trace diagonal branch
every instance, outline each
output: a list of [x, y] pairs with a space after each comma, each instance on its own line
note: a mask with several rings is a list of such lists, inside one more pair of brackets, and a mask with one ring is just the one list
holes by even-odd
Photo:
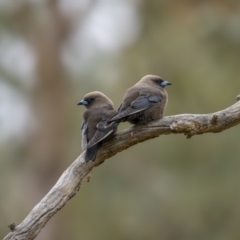
[[84, 152], [67, 168], [55, 185], [49, 192], [33, 209], [23, 221], [23, 222], [16, 226], [13, 224], [10, 225], [11, 232], [3, 240], [30, 240], [35, 238], [51, 217], [65, 205], [76, 193], [79, 189], [84, 178], [86, 178], [93, 168], [99, 165], [107, 159], [128, 148], [138, 143], [157, 137], [161, 135], [174, 133], [175, 134], [183, 133], [189, 138], [194, 135], [206, 133], [217, 133], [232, 127], [240, 123], [240, 100], [238, 102], [226, 109], [221, 111], [209, 114], [184, 114], [165, 117], [162, 119], [143, 126], [134, 126], [123, 131], [117, 134], [110, 140], [104, 143], [102, 148], [99, 153], [95, 162], [84, 163]]

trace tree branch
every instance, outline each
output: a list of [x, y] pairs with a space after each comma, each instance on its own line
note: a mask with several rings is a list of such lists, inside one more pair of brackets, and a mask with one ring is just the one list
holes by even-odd
[[212, 114], [184, 114], [165, 117], [163, 119], [141, 126], [133, 126], [115, 135], [112, 139], [105, 142], [102, 148], [99, 152], [96, 161], [86, 163], [84, 160], [84, 152], [66, 169], [55, 185], [43, 199], [36, 205], [25, 219], [18, 225], [12, 224], [9, 226], [11, 231], [3, 240], [31, 240], [35, 238], [51, 217], [65, 205], [76, 193], [79, 189], [84, 178], [86, 178], [93, 168], [99, 165], [107, 159], [128, 148], [140, 142], [157, 137], [161, 135], [174, 133], [175, 134], [183, 133], [189, 138], [197, 134], [210, 133], [217, 133], [232, 127], [240, 123], [240, 100], [238, 102], [226, 109]]

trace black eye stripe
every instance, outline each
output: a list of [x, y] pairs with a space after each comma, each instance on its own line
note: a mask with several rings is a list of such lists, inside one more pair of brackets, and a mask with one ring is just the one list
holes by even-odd
[[161, 79], [155, 79], [154, 81], [158, 83], [162, 83], [164, 81]]

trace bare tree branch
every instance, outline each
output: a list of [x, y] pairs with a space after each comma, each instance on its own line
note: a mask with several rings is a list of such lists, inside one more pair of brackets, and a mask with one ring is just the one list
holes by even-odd
[[183, 133], [189, 138], [194, 135], [206, 133], [217, 133], [232, 127], [240, 123], [240, 100], [238, 102], [226, 109], [212, 114], [186, 114], [164, 117], [162, 120], [153, 122], [147, 125], [141, 126], [134, 126], [117, 134], [110, 140], [104, 143], [102, 148], [99, 153], [95, 162], [91, 162], [85, 163], [84, 158], [84, 152], [67, 168], [55, 185], [43, 199], [38, 203], [24, 220], [18, 225], [12, 224], [9, 226], [11, 231], [3, 240], [31, 240], [35, 238], [50, 218], [66, 204], [76, 193], [79, 189], [84, 178], [88, 176], [92, 169], [107, 159], [128, 148], [140, 142], [157, 137], [161, 135], [174, 133], [175, 134]]

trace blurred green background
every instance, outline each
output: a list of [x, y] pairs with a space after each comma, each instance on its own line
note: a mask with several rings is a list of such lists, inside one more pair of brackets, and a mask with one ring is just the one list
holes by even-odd
[[[174, 84], [167, 88], [169, 95], [169, 101], [165, 116], [183, 113], [209, 113], [223, 109], [233, 104], [240, 91], [240, 0], [207, 1], [135, 0], [0, 0], [0, 220], [0, 239], [9, 232], [7, 225], [12, 223], [19, 224], [52, 187], [62, 173], [76, 158], [81, 152], [81, 138], [80, 127], [84, 108], [75, 105], [87, 92], [98, 90], [109, 96], [118, 107], [126, 90], [146, 74], [157, 74]], [[188, 140], [182, 135], [168, 135], [139, 144], [115, 156], [93, 171], [90, 183], [84, 183], [79, 193], [59, 212], [52, 218], [38, 236], [36, 240], [92, 240], [121, 239], [156, 240], [235, 240], [240, 239], [240, 171], [239, 125], [222, 133], [201, 135]], [[120, 130], [129, 127], [128, 122], [120, 125]]]

